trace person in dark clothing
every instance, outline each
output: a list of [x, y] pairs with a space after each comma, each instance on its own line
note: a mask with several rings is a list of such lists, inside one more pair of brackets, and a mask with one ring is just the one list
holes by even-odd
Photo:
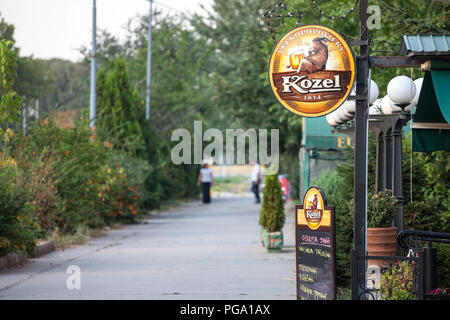
[[213, 176], [212, 169], [209, 168], [209, 164], [204, 164], [201, 169], [198, 177], [197, 184], [198, 186], [202, 185], [203, 203], [209, 203], [211, 202], [210, 191], [211, 186], [214, 185], [214, 180]]
[[260, 183], [261, 179], [261, 171], [259, 163], [255, 163], [253, 168], [251, 177], [252, 183], [251, 189], [255, 196], [255, 203], [260, 203], [259, 188]]

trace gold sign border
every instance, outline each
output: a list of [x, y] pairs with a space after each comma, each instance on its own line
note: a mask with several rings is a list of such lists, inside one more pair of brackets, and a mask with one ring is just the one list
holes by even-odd
[[[333, 30], [327, 27], [320, 25], [304, 25], [290, 30], [285, 34], [281, 38], [277, 43], [273, 49], [269, 62], [268, 74], [271, 87], [273, 93], [280, 104], [288, 110], [300, 116], [312, 118], [319, 117], [323, 116], [332, 112], [341, 106], [345, 101], [349, 95], [351, 91], [354, 84], [355, 76], [355, 64], [353, 52], [351, 48], [340, 34]], [[321, 112], [315, 113], [307, 113], [296, 110], [293, 106], [289, 105], [292, 102], [283, 100], [281, 98], [278, 94], [273, 82], [272, 75], [272, 71], [275, 57], [279, 47], [284, 40], [291, 34], [300, 30], [304, 28], [312, 28], [322, 28], [334, 35], [343, 45], [349, 57], [351, 70], [351, 77], [350, 84], [345, 95], [331, 108], [327, 110]]]

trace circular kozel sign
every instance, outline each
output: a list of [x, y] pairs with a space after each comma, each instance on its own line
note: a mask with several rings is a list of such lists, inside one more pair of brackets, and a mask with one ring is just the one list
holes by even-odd
[[355, 65], [353, 55], [350, 47], [338, 33], [326, 27], [318, 25], [306, 25], [291, 30], [283, 36], [275, 46], [272, 53], [269, 64], [269, 79], [274, 95], [283, 106], [292, 112], [305, 117], [317, 117], [326, 115], [339, 107], [347, 98], [353, 86], [355, 75]]

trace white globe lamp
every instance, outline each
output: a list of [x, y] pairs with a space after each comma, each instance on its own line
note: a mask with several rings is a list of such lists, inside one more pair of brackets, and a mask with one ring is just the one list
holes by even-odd
[[339, 125], [343, 123], [342, 119], [341, 121], [337, 114], [336, 111], [338, 110], [334, 110], [332, 113], [332, 116], [335, 122]]
[[337, 126], [339, 124], [335, 121], [334, 112], [332, 112], [326, 115], [326, 119], [329, 125], [333, 127]]
[[401, 110], [401, 108], [397, 106], [396, 107], [390, 99], [388, 95], [387, 95], [383, 97], [381, 103], [381, 112], [382, 110], [383, 114], [390, 115], [394, 112], [400, 112]]
[[383, 114], [388, 115], [392, 114], [391, 103], [391, 102], [388, 96], [387, 95], [382, 98], [381, 107], [381, 109]]
[[404, 109], [405, 112], [411, 112], [412, 109], [415, 105], [413, 101], [411, 103], [407, 105]]
[[345, 107], [347, 111], [347, 112], [352, 113], [354, 114], [356, 111], [356, 104], [354, 100], [346, 100], [343, 105], [345, 105]]
[[381, 114], [380, 107], [375, 105], [371, 105], [369, 108], [369, 115], [377, 115]]
[[369, 104], [372, 105], [377, 99], [379, 95], [379, 90], [378, 86], [375, 81], [371, 80], [370, 87], [370, 93], [369, 100]]
[[412, 101], [415, 96], [416, 92], [416, 87], [414, 81], [410, 78], [406, 76], [397, 76], [391, 80], [388, 84], [387, 89], [388, 96], [393, 103], [393, 104], [400, 105], [404, 108]]
[[346, 117], [348, 117], [350, 119], [354, 117], [354, 113], [355, 111], [353, 107], [352, 109], [351, 101], [347, 100], [338, 108], [343, 110]]
[[333, 115], [334, 119], [338, 125], [343, 123], [344, 121], [340, 119], [340, 118], [337, 113], [337, 110], [336, 110]]
[[347, 121], [350, 118], [346, 116], [345, 111], [342, 107], [341, 105], [341, 107], [337, 109], [336, 114], [339, 119], [343, 122]]

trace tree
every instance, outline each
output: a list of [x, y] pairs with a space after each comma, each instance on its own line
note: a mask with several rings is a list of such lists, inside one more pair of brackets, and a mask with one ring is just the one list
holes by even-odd
[[[99, 98], [112, 97], [113, 92], [101, 83], [108, 83], [107, 74], [111, 70], [117, 57], [123, 61], [128, 73], [129, 82], [139, 97], [139, 121], [145, 146], [137, 155], [148, 160], [152, 170], [146, 181], [143, 202], [146, 208], [153, 208], [162, 199], [194, 195], [198, 189], [194, 187], [198, 166], [192, 165], [176, 166], [171, 162], [170, 153], [171, 143], [170, 138], [172, 130], [179, 128], [192, 128], [193, 120], [203, 120], [203, 126], [226, 127], [227, 120], [223, 109], [213, 104], [208, 70], [205, 66], [211, 50], [208, 46], [206, 39], [200, 37], [191, 28], [187, 28], [183, 19], [173, 15], [165, 16], [155, 10], [153, 18], [152, 68], [151, 107], [150, 120], [145, 119], [143, 102], [146, 92], [148, 17], [140, 16], [130, 21], [126, 39], [123, 43], [105, 31], [98, 40], [97, 56], [100, 69], [98, 76]], [[103, 130], [100, 118], [97, 129]], [[86, 63], [89, 58], [87, 49], [85, 51]], [[107, 121], [113, 121], [112, 115], [108, 115]], [[105, 98], [106, 103], [110, 104], [110, 98]]]
[[49, 95], [54, 85], [54, 80], [48, 72], [45, 60], [33, 58], [33, 55], [28, 57], [20, 57], [18, 61], [18, 67], [17, 71], [18, 75], [15, 87], [17, 91], [24, 99], [26, 104], [28, 105], [32, 103], [37, 99], [42, 99]]
[[[187, 27], [188, 20], [181, 16], [173, 15], [164, 15], [156, 9], [153, 14], [152, 59], [151, 108], [150, 121], [145, 124], [154, 127], [159, 138], [163, 140], [169, 140], [171, 131], [180, 127], [191, 128], [194, 120], [203, 120], [203, 127], [227, 128], [228, 116], [223, 108], [219, 107], [214, 98], [213, 92], [216, 88], [212, 85], [211, 72], [213, 63], [211, 53], [213, 49], [206, 38], [200, 36], [195, 30]], [[148, 41], [148, 16], [137, 16], [128, 22], [127, 35], [123, 43], [104, 29], [98, 36], [98, 46], [97, 53], [99, 68], [110, 68], [112, 61], [118, 57], [123, 59], [128, 69], [130, 81], [143, 99], [146, 95], [146, 76]], [[87, 48], [80, 49], [87, 62], [90, 58]]]
[[212, 55], [209, 60], [210, 78], [212, 86], [211, 97], [216, 104], [221, 106], [231, 118], [231, 124], [236, 127], [265, 128], [279, 128], [280, 171], [288, 174], [293, 194], [299, 194], [299, 178], [298, 154], [301, 138], [301, 118], [282, 107], [271, 92], [267, 74], [268, 61], [272, 50], [273, 44], [263, 18], [264, 10], [271, 6], [271, 1], [244, 0], [218, 1], [212, 3], [211, 12], [207, 12], [207, 17], [195, 16], [191, 19], [196, 31], [209, 42], [212, 49]]
[[[7, 23], [1, 15], [1, 12], [0, 14], [0, 18], [1, 18], [0, 23], [0, 39], [10, 41], [13, 43], [15, 43], [14, 35], [14, 31], [15, 29], [14, 25]], [[18, 51], [18, 48], [14, 48], [13, 50]]]
[[13, 42], [2, 39], [0, 42], [0, 93], [1, 97], [0, 106], [0, 136], [3, 136], [4, 133], [8, 124], [17, 121], [21, 108], [22, 99], [13, 88], [14, 83], [17, 72], [17, 54], [12, 49]]
[[[104, 68], [110, 66], [111, 62], [115, 60], [120, 57], [124, 58], [129, 50], [132, 50], [132, 47], [129, 47], [120, 43], [119, 39], [113, 35], [105, 29], [99, 29], [96, 35], [96, 53], [97, 65]], [[89, 47], [83, 46], [79, 48], [79, 52], [84, 56], [84, 63], [89, 63], [91, 59], [91, 48]]]
[[[450, 2], [445, 0], [433, 0], [429, 1], [415, 0], [374, 0], [373, 4], [379, 6], [381, 14], [380, 29], [374, 29], [370, 30], [369, 35], [373, 43], [370, 48], [371, 55], [399, 55], [400, 46], [403, 35], [407, 35], [449, 34], [450, 30]], [[420, 69], [390, 68], [385, 69], [377, 68], [372, 69], [372, 77], [377, 83], [380, 89], [380, 98], [387, 94], [386, 90], [388, 82], [394, 77], [400, 75], [405, 75], [412, 76], [413, 79], [423, 77], [423, 73]]]
[[45, 97], [51, 89], [52, 83], [52, 78], [48, 76], [44, 60], [32, 58], [34, 56], [24, 57], [20, 57], [20, 49], [15, 45], [14, 34], [15, 29], [13, 25], [9, 24], [2, 18], [0, 21], [0, 40], [10, 41], [11, 49], [17, 56], [16, 80], [13, 85], [14, 89], [22, 98], [25, 104], [29, 104], [33, 102], [37, 99]]
[[45, 60], [45, 76], [51, 84], [46, 94], [40, 97], [40, 107], [41, 111], [48, 113], [54, 110], [65, 109], [63, 110], [81, 109], [89, 106], [90, 86], [90, 70], [89, 63], [84, 61], [80, 62], [75, 62], [54, 58], [56, 59]]
[[267, 77], [267, 63], [272, 48], [265, 43], [269, 34], [263, 22], [262, 16], [264, 7], [268, 7], [269, 1], [255, 1], [231, 0], [233, 1], [214, 1], [212, 5], [213, 12], [209, 13], [206, 20], [196, 16], [191, 20], [198, 33], [204, 37], [210, 39], [210, 45], [215, 50], [212, 59], [211, 72], [215, 87], [214, 98], [233, 118], [236, 124], [240, 126], [276, 128], [280, 128], [280, 153], [297, 154], [301, 127], [301, 122], [300, 118], [281, 107], [271, 92]]
[[[14, 40], [13, 36], [14, 32], [14, 26], [7, 23], [1, 17], [0, 24], [0, 137], [2, 137], [7, 127], [17, 121], [21, 110], [22, 98], [14, 88], [17, 75], [18, 53], [18, 49], [14, 47]], [[3, 144], [2, 140], [0, 143]]]
[[116, 149], [124, 149], [134, 154], [138, 150], [143, 148], [142, 131], [139, 123], [139, 119], [142, 114], [143, 103], [136, 91], [131, 84], [128, 78], [128, 73], [123, 59], [119, 58], [112, 63], [112, 70], [108, 71], [104, 69], [100, 70], [97, 77], [97, 117], [96, 124], [98, 137], [103, 140], [111, 141]]

